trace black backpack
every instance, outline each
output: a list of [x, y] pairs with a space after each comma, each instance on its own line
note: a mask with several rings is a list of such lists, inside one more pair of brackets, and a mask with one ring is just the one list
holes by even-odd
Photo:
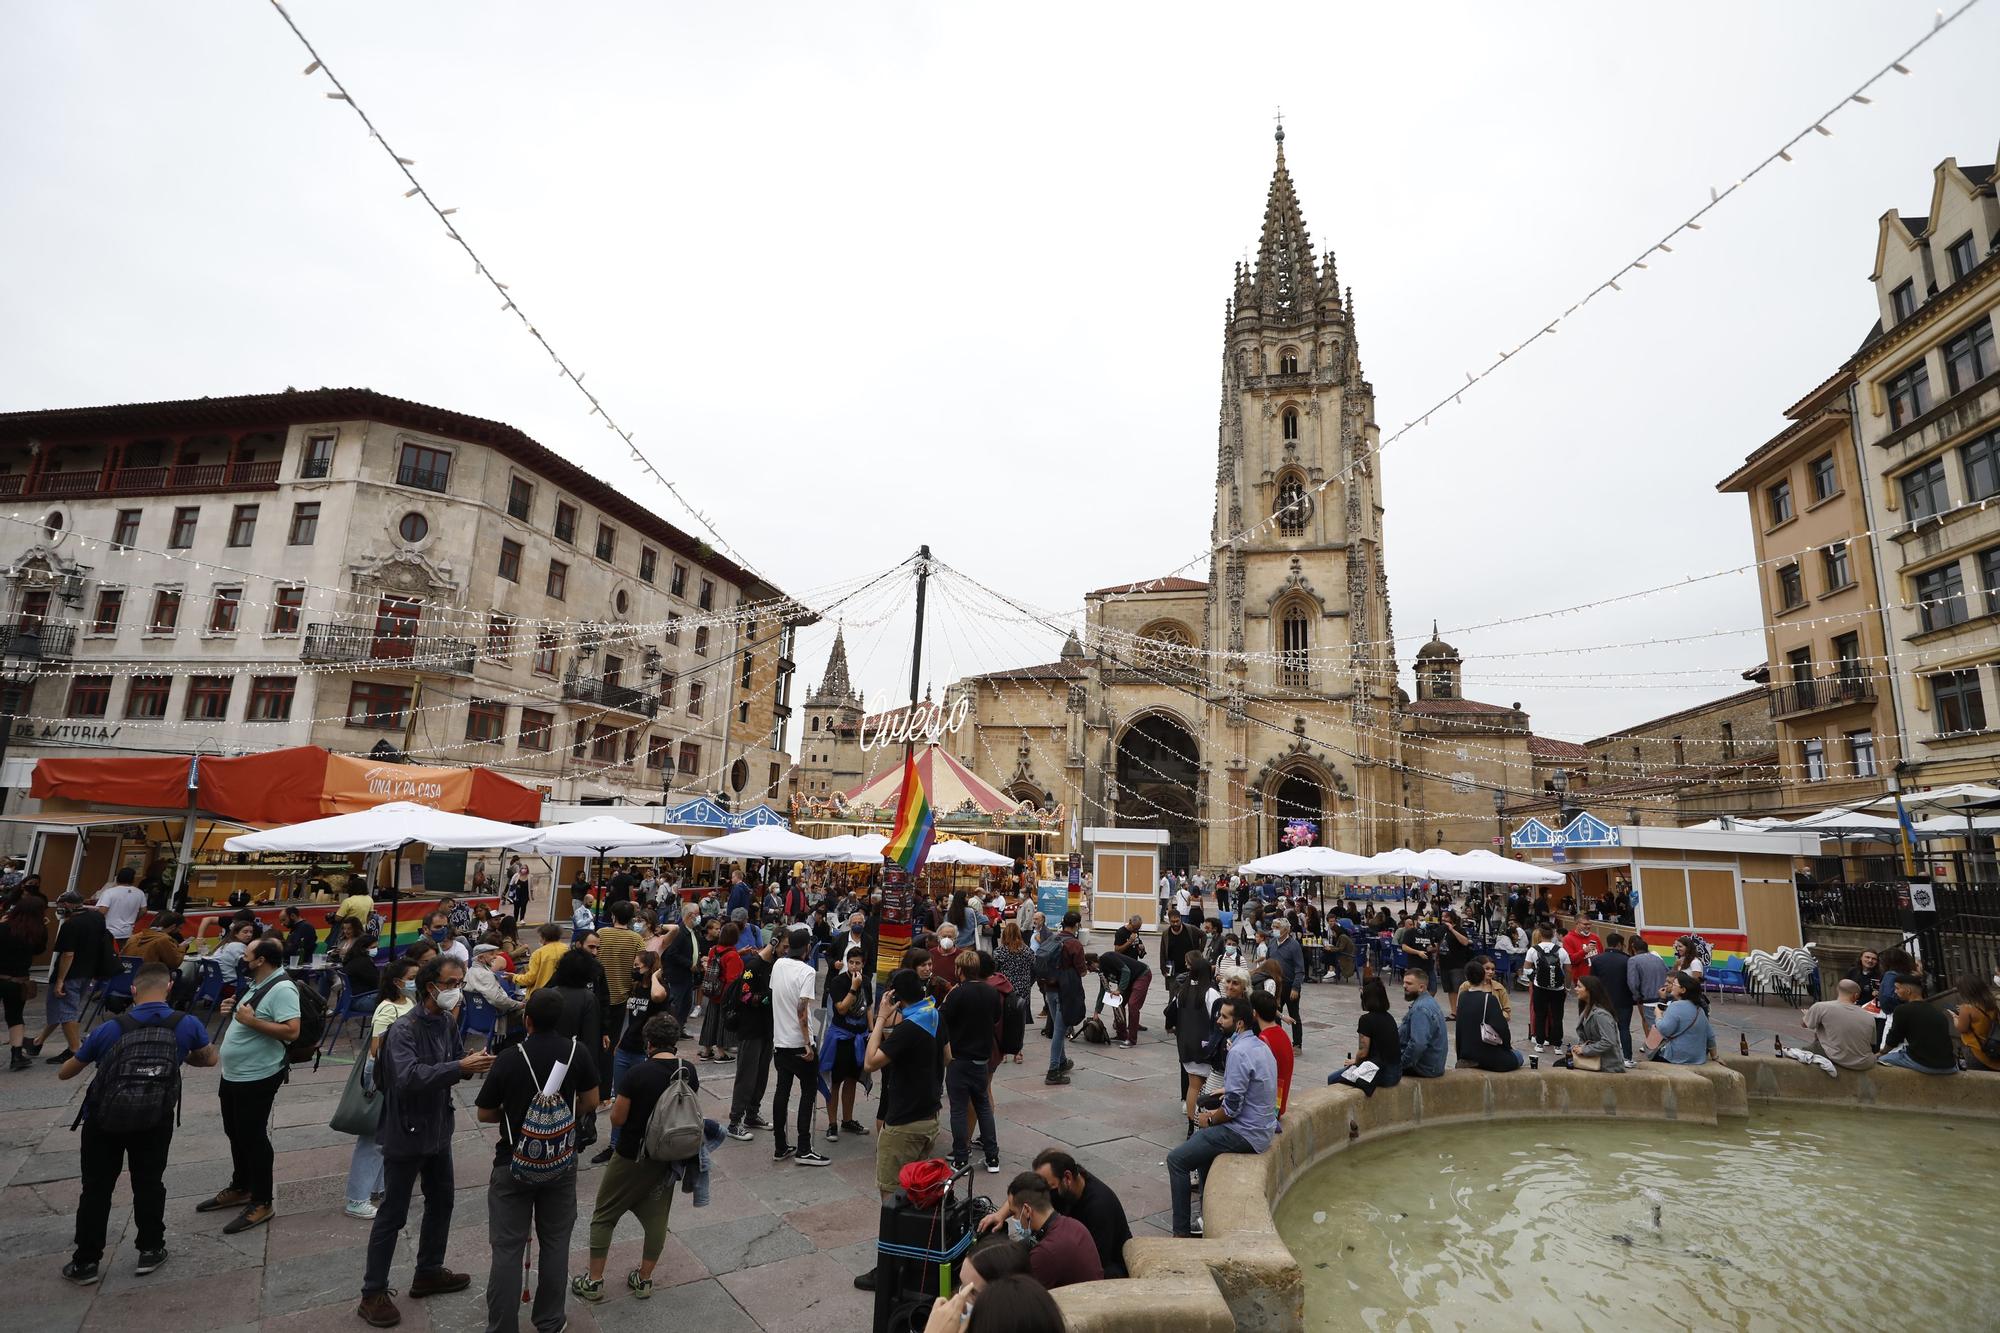
[[87, 1117], [103, 1133], [130, 1134], [160, 1129], [170, 1121], [178, 1124], [181, 1095], [181, 1054], [176, 1029], [183, 1015], [177, 1012], [149, 1020], [136, 1019], [129, 1011], [113, 1018], [121, 1030], [98, 1064], [98, 1071], [70, 1128], [74, 1129]]
[[1042, 990], [1052, 992], [1059, 989], [1058, 974], [1061, 954], [1065, 937], [1059, 934], [1050, 936], [1034, 953], [1032, 963], [1032, 976]]
[[1535, 988], [1543, 990], [1562, 991], [1567, 987], [1568, 955], [1559, 945], [1549, 942], [1551, 947], [1544, 948], [1540, 942], [1533, 947], [1532, 983]]
[[298, 999], [299, 1034], [287, 1046], [287, 1063], [296, 1064], [314, 1061], [324, 1032], [328, 1009], [326, 1001], [314, 988], [299, 981], [287, 972], [281, 972], [248, 996], [247, 1002], [254, 1007], [281, 981], [292, 980]]

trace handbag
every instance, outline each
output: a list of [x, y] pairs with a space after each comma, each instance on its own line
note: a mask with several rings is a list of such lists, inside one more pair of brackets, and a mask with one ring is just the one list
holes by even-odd
[[373, 1137], [381, 1121], [385, 1099], [373, 1085], [368, 1075], [373, 1063], [364, 1058], [356, 1060], [329, 1122], [330, 1128], [344, 1134]]
[[1603, 1057], [1595, 1055], [1575, 1055], [1570, 1058], [1570, 1065], [1573, 1069], [1586, 1071], [1601, 1072]]
[[1484, 992], [1485, 996], [1486, 1007], [1482, 1010], [1482, 1017], [1480, 1023], [1480, 1037], [1483, 1044], [1494, 1046], [1501, 1046], [1505, 1044], [1496, 1029], [1487, 1021], [1486, 1014], [1491, 1012], [1492, 996], [1490, 992]]

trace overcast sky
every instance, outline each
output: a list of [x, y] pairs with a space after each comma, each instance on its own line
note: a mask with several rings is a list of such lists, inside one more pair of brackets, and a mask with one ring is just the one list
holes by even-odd
[[[1076, 610], [1088, 588], [1161, 574], [1205, 552], [1211, 515], [1222, 310], [1233, 262], [1255, 247], [1271, 165], [1273, 109], [1284, 106], [1288, 159], [1316, 244], [1335, 247], [1385, 434], [1579, 298], [1926, 30], [1932, 6], [1898, 3], [1248, 6], [456, 4], [294, 0], [292, 14], [541, 327], [735, 547], [782, 587], [798, 592], [893, 565], [924, 541], [957, 568], [1035, 606]], [[1468, 694], [1529, 707], [1538, 732], [1579, 740], [1736, 689], [1764, 650], [1755, 632], [1648, 650], [1497, 656], [1757, 627], [1756, 585], [1744, 575], [1553, 621], [1452, 635], [1451, 628], [1590, 600], [1750, 560], [1744, 501], [1713, 489], [1860, 340], [1876, 315], [1867, 276], [1882, 212], [1925, 213], [1938, 160], [1993, 161], [1992, 51], [2000, 48], [2000, 5], [1984, 5], [1909, 62], [1913, 68], [1712, 214], [1703, 230], [1385, 454], [1389, 578], [1404, 670], [1435, 617], [1466, 656]], [[404, 186], [266, 4], [117, 5], [68, 0], [0, 15], [0, 409], [361, 385], [511, 423], [694, 526], [645, 482]], [[943, 620], [927, 677], [1049, 659], [1055, 641], [1016, 626]], [[875, 705], [907, 686], [907, 622], [855, 631], [852, 656]], [[801, 689], [818, 680], [830, 629], [804, 637]], [[1591, 673], [1700, 671], [1610, 682]]]

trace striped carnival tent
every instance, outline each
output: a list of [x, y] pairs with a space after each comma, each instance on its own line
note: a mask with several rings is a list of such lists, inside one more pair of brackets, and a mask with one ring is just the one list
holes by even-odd
[[[931, 806], [939, 817], [1012, 815], [1020, 806], [1020, 802], [1005, 795], [939, 747], [929, 745], [919, 748], [915, 756], [915, 765]], [[902, 795], [903, 768], [900, 763], [841, 796], [849, 811], [875, 808], [892, 818]]]

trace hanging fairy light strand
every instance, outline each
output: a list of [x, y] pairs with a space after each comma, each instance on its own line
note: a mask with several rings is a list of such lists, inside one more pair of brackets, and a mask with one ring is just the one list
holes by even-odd
[[410, 185], [403, 197], [421, 199], [443, 225], [447, 235], [475, 264], [475, 276], [483, 278], [502, 300], [501, 313], [512, 314], [591, 407], [590, 416], [602, 416], [606, 426], [624, 442], [632, 461], [670, 494], [738, 565], [755, 574], [755, 566], [726, 540], [710, 518], [686, 496], [635, 442], [634, 433], [619, 424], [596, 392], [583, 384], [587, 372], [578, 372], [528, 316], [506, 283], [501, 283], [452, 219], [459, 209], [440, 205], [414, 171], [415, 160], [398, 153], [349, 89], [335, 73], [279, 0], [268, 1], [312, 59], [302, 72], [307, 76], [323, 73], [336, 90], [325, 94], [329, 100], [345, 104], [367, 128], [370, 135]]
[[1623, 291], [1620, 281], [1648, 268], [1648, 259], [1673, 253], [1673, 240], [1703, 229], [1703, 219], [1752, 181], [1778, 164], [1792, 162], [1794, 150], [1811, 137], [1831, 137], [1828, 122], [1850, 107], [1873, 105], [1870, 92], [1886, 78], [1910, 75], [1908, 60], [1982, 1], [1967, 0], [1949, 13], [1938, 10], [1931, 28], [1725, 187], [1710, 186], [1709, 199], [1557, 315], [1542, 322], [1518, 342], [1497, 352], [1493, 360], [1482, 368], [1465, 372], [1465, 383], [1457, 385], [1370, 448], [1362, 447], [1356, 457], [1250, 526], [1216, 541], [1212, 546], [1163, 575], [1133, 586], [1113, 600], [1147, 591], [1213, 558], [1216, 551], [1248, 539], [1312, 504], [1312, 498], [1345, 481], [1357, 467], [1376, 456], [1420, 426], [1427, 426], [1435, 413], [1462, 403], [1464, 393], [1488, 379], [1535, 343], [1555, 335], [1561, 325], [1602, 295]]

